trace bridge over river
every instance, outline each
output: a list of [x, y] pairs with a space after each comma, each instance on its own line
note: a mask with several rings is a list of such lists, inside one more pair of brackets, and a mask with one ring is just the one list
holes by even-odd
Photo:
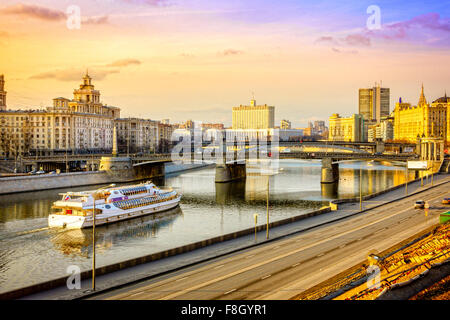
[[288, 142], [271, 145], [269, 141], [268, 145], [255, 146], [246, 144], [224, 144], [220, 146], [210, 146], [181, 148], [179, 153], [175, 152], [167, 154], [139, 154], [121, 155], [114, 157], [108, 154], [68, 154], [45, 156], [37, 158], [27, 157], [21, 159], [22, 165], [26, 171], [37, 170], [52, 171], [58, 169], [62, 172], [66, 171], [81, 170], [95, 171], [99, 170], [132, 169], [139, 172], [138, 177], [145, 177], [148, 172], [164, 174], [164, 164], [170, 162], [195, 163], [203, 163], [216, 164], [216, 176], [215, 181], [219, 183], [244, 179], [246, 175], [246, 164], [250, 161], [269, 161], [273, 162], [279, 159], [322, 159], [322, 183], [333, 183], [339, 181], [339, 161], [356, 160], [399, 161], [405, 162], [408, 160], [417, 159], [418, 155], [411, 153], [371, 153], [343, 145], [339, 146], [319, 143], [294, 143]]

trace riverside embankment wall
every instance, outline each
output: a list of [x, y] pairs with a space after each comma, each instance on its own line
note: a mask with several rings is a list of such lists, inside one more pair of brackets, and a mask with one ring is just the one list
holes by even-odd
[[54, 174], [22, 176], [16, 177], [6, 177], [0, 179], [0, 194], [5, 194], [53, 189], [100, 184], [112, 182], [112, 177], [104, 171], [96, 171], [92, 172], [78, 172]]
[[[93, 185], [133, 181], [128, 175], [114, 174], [107, 171], [90, 171], [86, 172], [77, 172], [54, 174], [32, 175], [0, 178], [0, 194], [6, 194], [54, 189], [75, 187]], [[172, 164], [170, 163], [165, 165], [165, 174], [168, 174], [190, 170], [206, 166], [201, 164]]]
[[[144, 256], [135, 258], [121, 262], [96, 268], [95, 272], [96, 276], [102, 275], [149, 262], [184, 253], [225, 241], [255, 233], [255, 227], [246, 229], [237, 231], [223, 235], [170, 249]], [[67, 276], [37, 284], [0, 294], [0, 300], [8, 300], [15, 299], [58, 287], [65, 286], [67, 281]], [[275, 227], [301, 220], [310, 217], [330, 212], [330, 207], [326, 207], [304, 214], [273, 222], [269, 224], [269, 229]], [[87, 270], [80, 273], [81, 279], [89, 279], [92, 275], [92, 270]], [[262, 231], [266, 229], [266, 224], [256, 226], [257, 232]]]

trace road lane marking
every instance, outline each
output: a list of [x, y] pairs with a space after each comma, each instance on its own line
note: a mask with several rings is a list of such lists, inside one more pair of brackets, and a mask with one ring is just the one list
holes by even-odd
[[[200, 288], [226, 279], [236, 275], [253, 269], [258, 267], [286, 257], [307, 249], [321, 244], [354, 232], [358, 230], [363, 229], [367, 227], [388, 219], [405, 212], [413, 209], [409, 207], [405, 209], [394, 213], [390, 215], [383, 216], [379, 219], [364, 225], [330, 237], [311, 244], [286, 253], [280, 255], [264, 261], [238, 270], [222, 276], [196, 285], [192, 287], [181, 290], [160, 298], [158, 299], [166, 300], [170, 299]], [[442, 195], [429, 199], [427, 201], [433, 200], [442, 196]], [[246, 257], [247, 258], [253, 257], [255, 255], [251, 255]], [[299, 239], [298, 241], [304, 239]]]
[[224, 264], [220, 265], [213, 268], [216, 269], [220, 268], [224, 266]]
[[261, 280], [267, 279], [267, 278], [271, 277], [271, 274], [270, 274], [268, 275], [267, 275], [263, 277], [261, 277]]
[[247, 258], [245, 259], [250, 258], [256, 255], [253, 255], [255, 254], [244, 257]]
[[297, 263], [293, 265], [290, 267], [295, 267], [301, 264], [299, 263]]

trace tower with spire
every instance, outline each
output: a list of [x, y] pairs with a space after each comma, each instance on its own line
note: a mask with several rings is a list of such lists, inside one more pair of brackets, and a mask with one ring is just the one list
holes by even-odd
[[5, 111], [6, 109], [6, 91], [4, 91], [4, 85], [5, 83], [4, 78], [4, 74], [0, 75], [0, 111]]
[[424, 93], [424, 87], [422, 82], [421, 94], [419, 99], [418, 106], [424, 105], [428, 104], [427, 103]]
[[81, 83], [79, 89], [74, 90], [74, 100], [80, 102], [87, 103], [100, 104], [100, 93], [99, 91], [94, 89], [94, 85], [92, 83], [92, 79], [89, 75], [87, 70], [86, 69], [86, 73], [82, 80], [84, 80], [83, 81], [82, 85]]

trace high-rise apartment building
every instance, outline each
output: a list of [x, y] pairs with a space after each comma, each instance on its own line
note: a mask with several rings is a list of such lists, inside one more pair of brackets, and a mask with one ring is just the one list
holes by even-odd
[[103, 105], [100, 101], [100, 92], [94, 89], [90, 76], [86, 74], [79, 89], [74, 89], [74, 96], [73, 100], [61, 97], [53, 99], [53, 106], [36, 110], [0, 110], [0, 155], [4, 156], [19, 155], [26, 155], [31, 153], [48, 154], [63, 152], [75, 152], [88, 150], [99, 152], [109, 152], [112, 148], [114, 120], [120, 117], [120, 108]]
[[291, 122], [288, 120], [283, 119], [282, 121], [281, 119], [280, 128], [283, 129], [291, 129]]
[[355, 114], [350, 117], [343, 118], [338, 114], [333, 114], [329, 119], [329, 140], [332, 141], [360, 142], [364, 142], [364, 121], [363, 117], [359, 114]]
[[6, 92], [4, 89], [5, 82], [4, 79], [4, 75], [0, 75], [0, 111], [2, 111], [6, 110]]
[[366, 121], [374, 121], [378, 123], [380, 122], [382, 117], [386, 117], [389, 116], [390, 104], [390, 88], [381, 88], [379, 84], [375, 84], [375, 87], [366, 89], [359, 89], [359, 114], [361, 114]]
[[115, 125], [117, 130], [118, 148], [119, 153], [134, 153], [141, 152], [143, 153], [156, 152], [159, 141], [158, 136], [159, 138], [159, 122], [154, 120], [133, 118], [121, 118], [115, 120]]
[[233, 107], [232, 114], [232, 129], [267, 129], [274, 128], [274, 106], [262, 105], [256, 105], [256, 100], [251, 100], [250, 106], [242, 105], [238, 107]]

